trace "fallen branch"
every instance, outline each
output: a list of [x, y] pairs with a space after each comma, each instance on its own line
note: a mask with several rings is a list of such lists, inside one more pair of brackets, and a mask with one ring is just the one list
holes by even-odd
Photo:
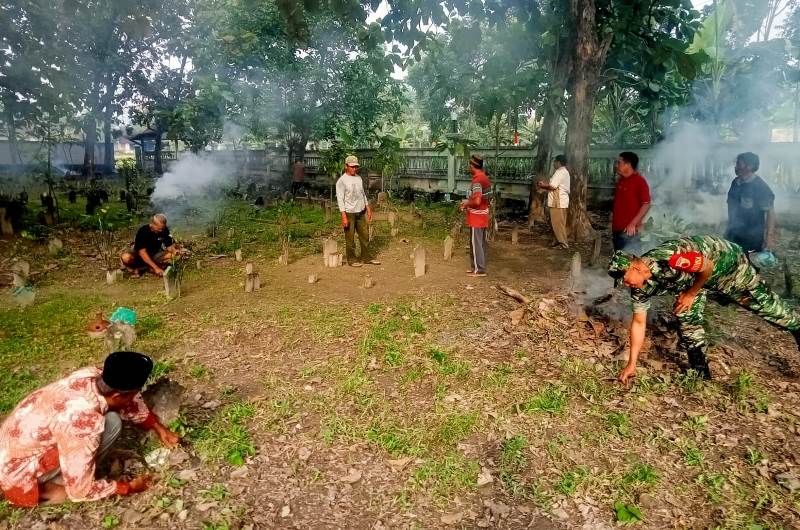
[[531, 300], [512, 288], [502, 285], [497, 285], [496, 288], [505, 294], [523, 304], [527, 305], [531, 303]]

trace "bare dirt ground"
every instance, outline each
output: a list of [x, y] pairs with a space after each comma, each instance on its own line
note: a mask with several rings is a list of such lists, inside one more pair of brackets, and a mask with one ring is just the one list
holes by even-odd
[[[609, 528], [627, 522], [643, 528], [797, 528], [800, 524], [800, 389], [798, 353], [790, 336], [731, 306], [713, 306], [710, 317], [714, 382], [706, 383], [681, 373], [682, 356], [674, 351], [675, 330], [666, 310], [652, 316], [650, 347], [633, 386], [625, 389], [613, 381], [626, 344], [624, 292], [603, 306], [591, 307], [591, 294], [607, 292], [610, 281], [601, 273], [584, 272], [586, 315], [572, 293], [569, 270], [572, 252], [549, 249], [549, 233], [538, 227], [512, 246], [507, 229], [491, 244], [489, 278], [466, 278], [466, 248], [459, 240], [453, 260], [443, 261], [441, 243], [410, 231], [393, 238], [379, 230], [382, 266], [324, 269], [320, 253], [296, 257], [286, 268], [257, 245], [245, 245], [245, 258], [261, 273], [261, 291], [244, 293], [243, 265], [230, 257], [200, 257], [201, 267], [188, 270], [181, 299], [165, 302], [160, 280], [150, 276], [106, 286], [85, 237], [64, 233], [67, 254], [54, 258], [32, 244], [5, 241], [0, 248], [0, 260], [25, 255], [37, 271], [51, 269], [37, 280], [37, 303], [26, 309], [5, 309], [0, 336], [8, 356], [0, 368], [12, 370], [11, 381], [30, 381], [10, 366], [15, 363], [36, 381], [46, 381], [86, 362], [98, 362], [104, 355], [102, 344], [85, 336], [83, 329], [96, 310], [109, 314], [116, 305], [135, 308], [141, 317], [136, 347], [158, 358], [161, 372], [184, 387], [182, 412], [172, 426], [184, 435], [184, 446], [150, 469], [160, 480], [145, 494], [94, 503], [19, 510], [0, 504], [0, 529], [154, 528], [218, 530], [240, 528]], [[116, 454], [109, 465], [111, 476], [138, 472], [158, 445], [133, 430], [126, 433], [127, 452]], [[414, 278], [410, 253], [418, 243], [428, 250], [429, 270], [423, 278]], [[509, 314], [522, 306], [496, 288], [508, 285], [531, 300], [516, 325]], [[318, 274], [319, 282], [308, 284], [308, 274]], [[368, 275], [376, 285], [362, 287]]]

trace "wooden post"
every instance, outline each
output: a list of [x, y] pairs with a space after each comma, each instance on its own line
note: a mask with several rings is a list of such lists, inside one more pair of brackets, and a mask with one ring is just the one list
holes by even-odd
[[241, 262], [242, 260], [242, 249], [236, 249], [235, 252], [235, 258], [237, 262]]
[[444, 240], [444, 260], [447, 261], [451, 259], [453, 250], [454, 241], [452, 237], [448, 236]]
[[516, 225], [512, 228], [511, 237], [511, 241], [512, 245], [517, 245], [519, 242], [519, 229]]
[[426, 252], [424, 248], [420, 246], [418, 246], [414, 249], [413, 258], [415, 274], [415, 277], [420, 277], [426, 274], [427, 269], [426, 258]]

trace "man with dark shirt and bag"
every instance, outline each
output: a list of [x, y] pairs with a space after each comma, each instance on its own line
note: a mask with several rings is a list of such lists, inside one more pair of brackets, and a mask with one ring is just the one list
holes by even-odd
[[148, 269], [158, 276], [164, 276], [164, 270], [169, 264], [173, 258], [179, 255], [179, 250], [175, 244], [167, 225], [167, 217], [163, 214], [155, 214], [148, 225], [144, 225], [138, 230], [131, 250], [124, 252], [121, 257], [123, 266], [137, 275]]
[[728, 212], [729, 217], [726, 238], [741, 246], [745, 252], [759, 252], [773, 249], [776, 220], [774, 209], [774, 195], [767, 183], [756, 174], [760, 164], [759, 157], [750, 151], [737, 155], [735, 170], [736, 176], [732, 183], [727, 196]]

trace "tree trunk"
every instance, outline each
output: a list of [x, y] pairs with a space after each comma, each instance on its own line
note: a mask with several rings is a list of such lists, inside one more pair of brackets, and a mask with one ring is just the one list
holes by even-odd
[[107, 108], [104, 119], [104, 164], [107, 174], [113, 173], [114, 165], [114, 148], [111, 127], [112, 116], [111, 111]]
[[16, 122], [14, 112], [15, 102], [14, 95], [8, 93], [4, 98], [3, 104], [9, 145], [10, 163], [13, 164], [22, 164], [22, 159], [20, 155], [18, 140], [16, 132]]
[[529, 195], [529, 209], [528, 224], [532, 226], [537, 222], [545, 221], [544, 204], [545, 194], [539, 192], [537, 186], [538, 181], [549, 179], [549, 167], [559, 132], [559, 124], [566, 86], [569, 78], [572, 64], [572, 54], [569, 46], [561, 45], [556, 52], [556, 57], [552, 62], [553, 66], [549, 94], [545, 105], [542, 123], [537, 140], [537, 152], [534, 162], [534, 172]]
[[[154, 141], [154, 160], [153, 165], [154, 169], [154, 173], [157, 177], [163, 175], [162, 154], [163, 147], [162, 142], [162, 132], [160, 127], [156, 127], [156, 135]], [[195, 152], [194, 148], [192, 148], [192, 152]]]
[[568, 131], [566, 149], [571, 161], [570, 233], [575, 240], [584, 240], [594, 236], [594, 231], [589, 220], [587, 209], [589, 148], [591, 139], [592, 120], [601, 68], [604, 65], [614, 33], [606, 33], [602, 41], [599, 40], [595, 17], [596, 13], [595, 0], [570, 0], [570, 25], [575, 28], [573, 52], [574, 61], [570, 83], [570, 98], [568, 106]]
[[86, 117], [84, 123], [84, 133], [85, 137], [84, 144], [83, 176], [92, 179], [95, 173], [95, 147], [97, 139], [97, 125], [95, 116], [90, 112]]

